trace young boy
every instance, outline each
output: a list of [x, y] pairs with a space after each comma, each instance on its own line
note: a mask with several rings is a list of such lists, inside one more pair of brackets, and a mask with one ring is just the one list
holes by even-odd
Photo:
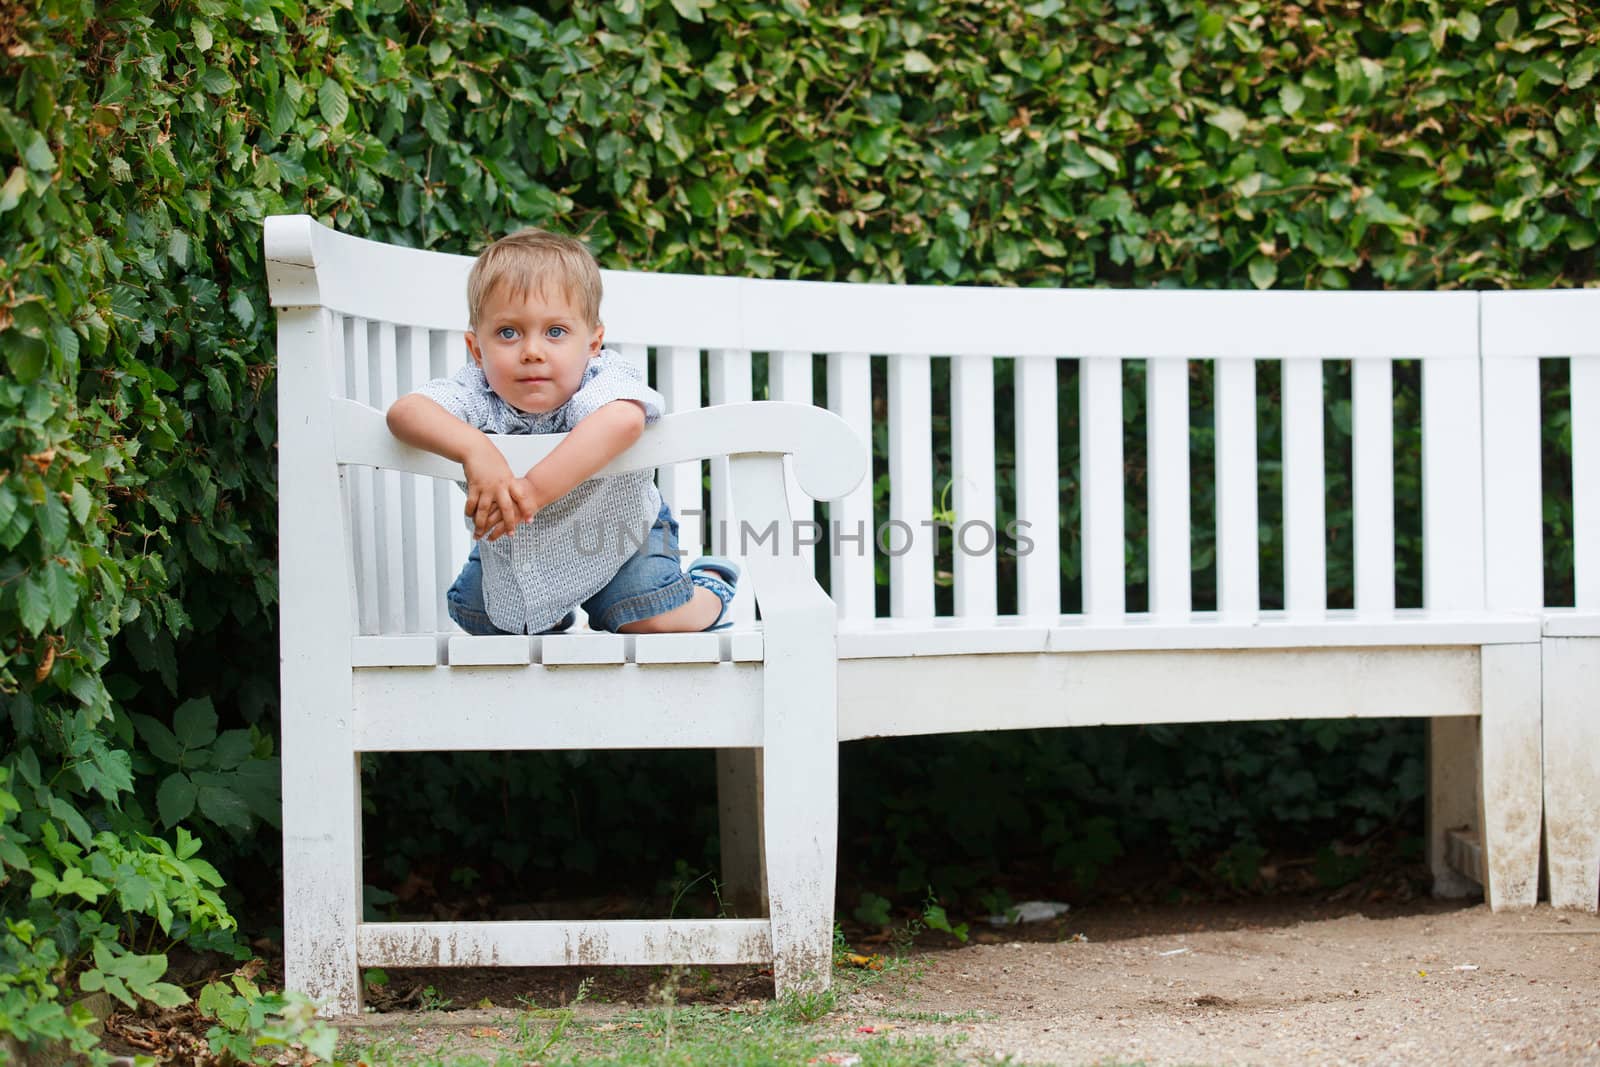
[[[465, 566], [446, 596], [449, 614], [469, 634], [561, 632], [573, 624], [573, 606], [581, 604], [595, 629], [632, 633], [701, 631], [721, 624], [738, 578], [738, 567], [722, 557], [702, 557], [681, 571], [677, 543], [678, 526], [646, 470], [597, 479], [592, 477], [661, 416], [662, 400], [616, 352], [601, 348], [604, 332], [599, 316], [601, 281], [597, 264], [581, 242], [532, 228], [502, 238], [480, 254], [468, 277], [470, 363], [452, 378], [431, 381], [392, 404], [386, 419], [396, 438], [463, 464], [475, 543]], [[550, 454], [522, 475], [515, 474], [485, 434], [568, 433]], [[643, 548], [637, 538], [649, 528]]]

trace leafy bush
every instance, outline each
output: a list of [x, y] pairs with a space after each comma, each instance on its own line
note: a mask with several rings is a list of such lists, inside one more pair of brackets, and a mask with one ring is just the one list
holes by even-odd
[[[1480, 3], [1199, 4], [1164, 0], [1042, 0], [1028, 5], [920, 0], [892, 7], [746, 0], [631, 0], [518, 6], [391, 0], [42, 0], [0, 12], [0, 748], [7, 777], [0, 784], [0, 1027], [27, 1039], [70, 1030], [63, 989], [95, 960], [120, 961], [151, 936], [224, 946], [239, 887], [218, 888], [194, 851], [198, 831], [223, 870], [274, 869], [275, 691], [272, 339], [259, 244], [263, 215], [301, 210], [350, 232], [410, 245], [466, 252], [517, 223], [583, 232], [608, 267], [768, 276], [1037, 285], [1432, 287], [1581, 284], [1594, 278], [1600, 141], [1593, 12], [1565, 0]], [[1317, 728], [1210, 730], [1117, 743], [1110, 765], [1085, 756], [1096, 740], [994, 739], [1027, 778], [1070, 760], [1076, 797], [1104, 797], [1114, 825], [1008, 792], [945, 813], [914, 760], [881, 760], [866, 788], [883, 810], [1042, 823], [1053, 846], [1094, 862], [1156, 835], [1227, 844], [1241, 816], [1304, 826], [1404, 804], [1412, 790], [1387, 778], [1418, 749], [1409, 726], [1344, 726], [1338, 760], [1320, 758]], [[576, 781], [649, 792], [671, 780], [549, 760], [530, 794], [567, 797]], [[509, 772], [444, 769], [437, 795], [457, 813], [491, 809]], [[396, 817], [408, 795], [376, 777], [374, 822], [391, 855], [418, 858], [422, 831]], [[936, 850], [909, 815], [881, 846], [919, 890]], [[1547, 504], [1553, 598], [1570, 592], [1570, 496], [1555, 492]], [[1571, 438], [1553, 419], [1546, 450], [1557, 487]], [[1416, 516], [1400, 516], [1401, 560], [1417, 557]], [[1309, 793], [1272, 776], [1298, 766], [1328, 792]], [[145, 981], [154, 965], [129, 962], [124, 986]], [[1062, 569], [1076, 575], [1077, 547], [1068, 527]], [[558, 847], [527, 860], [540, 871], [560, 863]], [[1546, 391], [1559, 408], [1566, 381], [1552, 371]], [[1134, 797], [1109, 765], [1148, 785]], [[1128, 525], [1138, 583], [1138, 515]], [[165, 916], [169, 891], [193, 898]], [[1288, 788], [1281, 811], [1259, 798]]]

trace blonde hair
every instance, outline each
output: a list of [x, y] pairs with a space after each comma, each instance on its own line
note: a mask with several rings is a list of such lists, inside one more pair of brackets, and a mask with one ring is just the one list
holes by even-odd
[[478, 256], [470, 271], [467, 284], [470, 324], [476, 329], [485, 302], [499, 287], [508, 285], [519, 297], [531, 291], [542, 293], [551, 283], [574, 304], [589, 326], [598, 326], [602, 286], [597, 262], [585, 245], [575, 239], [535, 228], [527, 228], [511, 234], [494, 242]]

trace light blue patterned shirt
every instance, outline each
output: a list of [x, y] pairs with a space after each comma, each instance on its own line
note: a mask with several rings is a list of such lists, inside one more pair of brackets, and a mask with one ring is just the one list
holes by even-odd
[[[516, 528], [514, 535], [480, 543], [486, 613], [495, 626], [508, 632], [534, 634], [553, 626], [571, 609], [601, 590], [635, 552], [661, 509], [661, 499], [650, 470], [587, 480]], [[514, 408], [494, 393], [481, 369], [470, 360], [454, 377], [430, 380], [416, 391], [486, 434], [546, 434], [567, 432], [606, 403], [618, 400], [637, 400], [645, 409], [647, 425], [661, 418], [664, 398], [645, 384], [636, 368], [611, 349], [603, 349], [588, 362], [579, 390], [561, 407], [549, 413], [531, 414]]]

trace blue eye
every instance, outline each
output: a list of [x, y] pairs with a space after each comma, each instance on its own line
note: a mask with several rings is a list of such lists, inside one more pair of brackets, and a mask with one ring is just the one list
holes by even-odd
[[558, 325], [549, 327], [546, 331], [546, 335], [552, 339], [560, 339], [569, 333], [568, 329]]
[[505, 326], [496, 331], [496, 336], [503, 340], [507, 341], [514, 340], [517, 335], [517, 331], [513, 327]]

